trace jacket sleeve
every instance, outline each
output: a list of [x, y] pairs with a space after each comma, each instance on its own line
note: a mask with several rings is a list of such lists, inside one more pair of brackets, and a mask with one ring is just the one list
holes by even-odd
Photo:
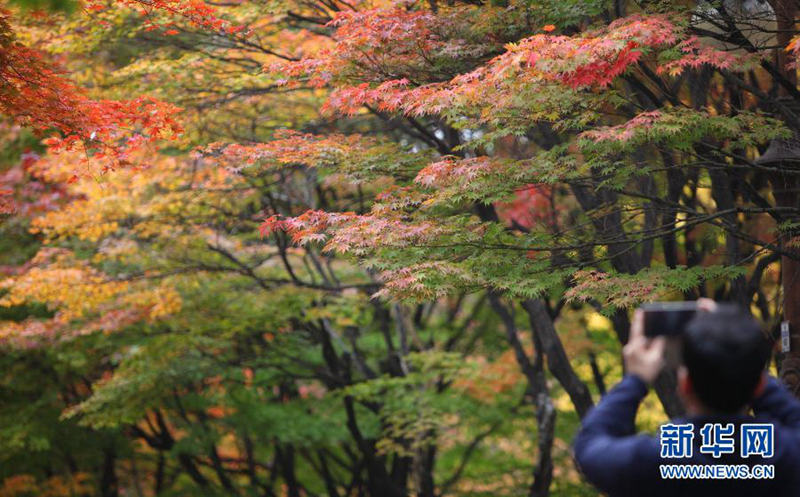
[[588, 480], [602, 491], [615, 495], [626, 495], [634, 492], [632, 481], [643, 461], [642, 456], [649, 455], [650, 447], [657, 445], [652, 437], [635, 434], [635, 418], [638, 407], [647, 392], [647, 385], [636, 376], [627, 376], [610, 391], [602, 399], [585, 417], [574, 443], [574, 452], [576, 461], [580, 470]]
[[769, 377], [765, 388], [761, 395], [753, 401], [752, 405], [754, 413], [758, 416], [765, 416], [774, 420], [789, 428], [800, 429], [800, 400], [796, 399], [775, 377]]

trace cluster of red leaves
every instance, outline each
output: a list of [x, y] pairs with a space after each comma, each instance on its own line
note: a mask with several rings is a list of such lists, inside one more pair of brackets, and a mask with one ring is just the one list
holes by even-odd
[[37, 154], [30, 152], [25, 152], [20, 163], [13, 166], [0, 174], [0, 214], [17, 214], [25, 216], [37, 215], [57, 208], [72, 197], [63, 183], [55, 183], [42, 177], [33, 166], [39, 158]]
[[495, 206], [498, 216], [504, 223], [528, 229], [540, 224], [552, 224], [554, 219], [551, 199], [552, 195], [550, 186], [532, 184], [514, 191], [514, 199], [509, 202], [497, 202]]
[[[587, 33], [579, 37], [567, 36], [535, 35], [510, 48], [505, 63], [516, 63], [521, 59], [544, 79], [554, 79], [574, 88], [596, 85], [605, 86], [610, 84], [629, 67], [639, 61], [644, 53], [643, 48], [671, 45], [677, 41], [678, 29], [669, 19], [663, 16], [632, 16], [615, 21], [603, 30]], [[499, 69], [505, 67], [501, 62]]]
[[331, 46], [299, 61], [281, 62], [270, 65], [267, 70], [287, 77], [280, 81], [288, 85], [302, 84], [335, 89], [324, 106], [323, 111], [350, 114], [357, 112], [362, 105], [372, 105], [383, 111], [401, 111], [411, 114], [431, 113], [430, 104], [426, 97], [450, 85], [452, 65], [462, 65], [467, 61], [482, 62], [502, 50], [503, 43], [497, 35], [486, 35], [472, 40], [468, 33], [460, 31], [471, 25], [470, 10], [466, 8], [450, 8], [434, 13], [427, 11], [393, 7], [340, 13], [328, 24], [335, 29]]
[[[510, 348], [495, 359], [490, 361], [484, 356], [469, 357], [469, 361], [479, 366], [479, 375], [460, 377], [454, 381], [454, 388], [461, 391], [473, 398], [488, 403], [497, 402], [499, 394], [511, 392], [516, 387], [521, 384], [524, 380], [514, 356], [514, 351]], [[525, 337], [519, 336], [521, 342], [526, 343]], [[528, 350], [528, 354], [532, 354], [533, 350]]]
[[8, 214], [14, 212], [15, 208], [15, 204], [12, 196], [13, 190], [0, 186], [0, 214]]
[[125, 101], [103, 100], [93, 100], [79, 96], [71, 102], [58, 101], [57, 105], [75, 105], [74, 110], [80, 113], [80, 117], [66, 127], [59, 128], [65, 135], [48, 138], [45, 142], [53, 152], [81, 147], [90, 154], [91, 158], [102, 162], [104, 171], [118, 167], [130, 165], [130, 152], [146, 144], [181, 134], [183, 129], [176, 119], [176, 113], [181, 110], [172, 105], [150, 97], [140, 97]]
[[420, 115], [424, 113], [421, 108], [416, 112], [411, 110], [410, 103], [416, 101], [424, 101], [413, 97], [415, 93], [421, 93], [420, 89], [431, 89], [443, 85], [438, 84], [409, 89], [410, 81], [404, 78], [397, 80], [390, 80], [373, 87], [370, 83], [362, 83], [356, 86], [350, 86], [334, 90], [324, 104], [322, 110], [326, 113], [336, 113], [346, 115], [355, 115], [365, 104], [384, 112], [395, 112], [399, 110], [412, 115]]
[[[388, 112], [400, 112], [410, 115], [437, 114], [460, 99], [474, 103], [488, 91], [496, 97], [501, 87], [513, 84], [545, 85], [555, 83], [574, 88], [606, 87], [651, 51], [678, 48], [683, 55], [657, 66], [658, 71], [676, 75], [685, 68], [709, 65], [722, 69], [738, 68], [755, 56], [741, 56], [702, 45], [698, 38], [688, 36], [685, 29], [664, 15], [635, 15], [620, 19], [601, 29], [572, 36], [538, 34], [507, 46], [507, 51], [475, 70], [445, 81], [422, 84], [405, 77], [396, 77], [397, 69], [431, 51], [446, 49], [438, 45], [446, 43], [431, 35], [441, 18], [422, 12], [396, 12], [377, 9], [344, 16], [333, 23], [337, 28], [334, 47], [300, 61], [274, 65], [271, 69], [316, 87], [327, 86], [334, 89], [325, 106], [327, 111], [353, 115], [363, 104]], [[379, 49], [387, 33], [396, 33], [398, 29], [407, 29], [392, 50]]]
[[0, 9], [0, 112], [17, 124], [30, 127], [40, 133], [57, 132], [58, 136], [49, 138], [47, 144], [55, 150], [82, 146], [88, 155], [103, 161], [104, 170], [127, 165], [127, 151], [145, 142], [175, 135], [183, 131], [175, 118], [179, 108], [146, 96], [126, 101], [94, 100], [89, 98], [65, 76], [64, 72], [47, 60], [45, 54], [25, 46], [16, 41], [10, 25], [10, 12]]
[[281, 231], [290, 235], [294, 243], [300, 244], [323, 241], [327, 239], [326, 232], [329, 228], [341, 225], [358, 217], [355, 213], [350, 212], [340, 213], [333, 213], [317, 210], [310, 210], [297, 217], [286, 217], [275, 215], [268, 217], [259, 228], [262, 237], [268, 236], [274, 232]]
[[708, 65], [723, 70], [734, 69], [738, 71], [743, 71], [753, 67], [763, 55], [759, 53], [750, 53], [740, 54], [730, 51], [721, 50], [710, 46], [704, 46], [696, 35], [679, 42], [676, 47], [684, 54], [679, 58], [662, 64], [656, 69], [660, 73], [666, 73], [672, 76], [680, 75], [685, 68], [697, 68], [704, 65]]
[[657, 71], [677, 75], [686, 67], [695, 68], [706, 64], [722, 69], [741, 66], [744, 61], [754, 60], [754, 56], [738, 55], [702, 44], [697, 36], [687, 36], [685, 31], [666, 16], [644, 16], [634, 15], [611, 23], [607, 28], [577, 37], [549, 36], [539, 35], [527, 39], [509, 52], [520, 51], [526, 55], [529, 66], [540, 73], [542, 77], [555, 79], [575, 88], [597, 85], [607, 86], [643, 57], [649, 49], [675, 47], [681, 51], [682, 57], [657, 66]]
[[390, 216], [388, 212], [377, 215], [358, 215], [352, 212], [339, 213], [316, 210], [310, 210], [300, 215], [293, 217], [272, 216], [266, 219], [260, 227], [261, 236], [267, 236], [276, 231], [282, 231], [290, 235], [294, 244], [303, 244], [315, 242], [325, 242], [324, 251], [347, 252], [356, 254], [375, 249], [378, 240], [382, 246], [396, 247], [404, 247], [421, 244], [432, 240], [440, 236], [445, 232], [445, 228], [432, 222], [420, 222], [413, 224], [405, 223], [397, 214]]
[[419, 171], [414, 181], [418, 184], [428, 187], [432, 187], [436, 186], [440, 187], [449, 186], [455, 183], [469, 182], [494, 170], [496, 163], [489, 157], [483, 156], [471, 158], [463, 159], [457, 157], [449, 156], [431, 164]]
[[613, 141], [626, 142], [633, 138], [636, 134], [652, 127], [662, 116], [662, 112], [658, 110], [642, 112], [626, 122], [619, 125], [602, 127], [581, 133], [580, 137], [599, 142], [608, 140]]
[[[145, 29], [150, 30], [166, 27], [165, 34], [170, 35], [178, 34], [178, 30], [171, 28], [175, 24], [170, 21], [166, 22], [160, 22], [155, 14], [159, 12], [163, 12], [175, 17], [186, 20], [191, 24], [200, 28], [232, 34], [239, 33], [245, 30], [244, 26], [235, 24], [218, 16], [215, 8], [202, 0], [114, 0], [115, 4], [130, 7], [140, 13], [145, 19]], [[108, 0], [86, 0], [85, 8], [90, 11], [102, 11], [109, 7]]]
[[412, 11], [396, 8], [379, 8], [361, 11], [340, 11], [327, 26], [335, 28], [333, 36], [334, 46], [321, 51], [315, 56], [296, 61], [275, 63], [269, 67], [271, 71], [280, 72], [291, 78], [307, 78], [306, 84], [316, 87], [328, 86], [335, 80], [344, 77], [351, 81], [363, 81], [377, 83], [387, 79], [386, 74], [395, 74], [404, 67], [419, 66], [428, 57], [442, 50], [452, 50], [454, 54], [458, 52], [458, 47], [452, 47], [435, 33], [443, 26], [444, 16], [438, 16], [426, 11]]
[[325, 165], [344, 155], [366, 150], [365, 146], [369, 146], [369, 141], [358, 135], [347, 135], [337, 134], [321, 135], [305, 134], [290, 130], [281, 130], [275, 133], [275, 139], [268, 142], [249, 145], [214, 143], [196, 150], [195, 156], [211, 158], [230, 170], [237, 171], [245, 166], [257, 163], [278, 165], [301, 164]]

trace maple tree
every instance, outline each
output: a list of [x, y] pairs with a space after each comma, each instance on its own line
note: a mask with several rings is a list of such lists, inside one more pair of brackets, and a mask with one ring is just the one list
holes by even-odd
[[[620, 372], [619, 346], [627, 340], [630, 309], [646, 300], [708, 296], [738, 302], [761, 318], [775, 337], [782, 318], [800, 331], [797, 285], [797, 112], [795, 9], [790, 1], [748, 2], [501, 1], [497, 2], [313, 1], [205, 3], [193, 0], [86, 2], [78, 12], [25, 15], [10, 5], [0, 21], [0, 113], [9, 155], [3, 158], [4, 244], [0, 300], [4, 434], [0, 494], [188, 495], [505, 495], [590, 494], [570, 460], [568, 444], [579, 419]], [[680, 412], [671, 374], [663, 373], [645, 407], [654, 422]], [[786, 382], [800, 380], [794, 341], [791, 352], [774, 356]]]

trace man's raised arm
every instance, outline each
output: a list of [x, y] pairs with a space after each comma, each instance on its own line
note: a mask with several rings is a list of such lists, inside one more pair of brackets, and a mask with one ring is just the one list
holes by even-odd
[[603, 491], [617, 495], [634, 493], [630, 476], [636, 472], [635, 468], [644, 461], [640, 458], [658, 451], [656, 440], [652, 437], [635, 435], [635, 416], [641, 401], [647, 393], [648, 386], [657, 376], [663, 367], [664, 338], [648, 339], [643, 334], [643, 318], [641, 311], [637, 311], [632, 324], [630, 338], [623, 351], [627, 374], [586, 416], [574, 443], [574, 454], [579, 467], [587, 479]]
[[644, 381], [636, 376], [628, 375], [606, 395], [585, 417], [574, 443], [574, 455], [579, 468], [586, 478], [603, 491], [617, 495], [624, 495], [630, 486], [629, 476], [636, 465], [637, 454], [644, 454], [655, 443], [654, 439], [644, 436], [636, 436], [634, 423], [639, 404], [646, 394], [648, 388]]

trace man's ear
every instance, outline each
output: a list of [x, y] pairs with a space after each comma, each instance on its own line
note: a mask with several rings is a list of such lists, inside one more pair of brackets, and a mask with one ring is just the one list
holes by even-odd
[[763, 392], [766, 386], [767, 382], [767, 372], [762, 372], [761, 376], [758, 383], [755, 388], [753, 394], [753, 399], [759, 397]]
[[678, 390], [682, 397], [686, 398], [690, 397], [693, 393], [693, 387], [686, 367], [682, 365], [677, 368], [677, 383]]

